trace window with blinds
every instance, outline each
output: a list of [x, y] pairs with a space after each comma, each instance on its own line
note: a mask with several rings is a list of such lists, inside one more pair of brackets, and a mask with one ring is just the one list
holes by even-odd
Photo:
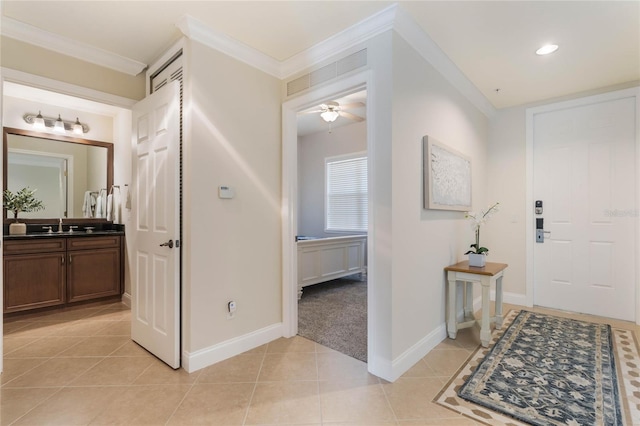
[[325, 174], [326, 180], [325, 187], [326, 231], [351, 232], [366, 232], [368, 225], [368, 191], [367, 168], [367, 157], [362, 152], [351, 156], [327, 158], [325, 162]]

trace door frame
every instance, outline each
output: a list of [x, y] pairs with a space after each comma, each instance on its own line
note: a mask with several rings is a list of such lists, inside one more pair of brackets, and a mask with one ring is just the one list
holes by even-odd
[[[115, 158], [121, 159], [130, 154], [130, 144], [131, 108], [137, 101], [135, 100], [56, 80], [0, 66], [0, 124], [5, 125], [2, 119], [3, 113], [4, 82], [20, 84], [24, 86], [38, 88], [52, 92], [62, 97], [68, 96], [70, 104], [76, 98], [94, 102], [100, 105], [100, 114], [111, 115], [114, 123], [113, 138]], [[3, 321], [0, 321], [0, 374], [3, 370]], [[117, 169], [114, 158], [114, 176], [127, 177], [127, 172]], [[3, 266], [0, 261], [0, 287], [3, 283]], [[123, 303], [130, 304], [130, 300], [125, 292], [122, 297]], [[3, 295], [0, 291], [0, 306], [3, 306]], [[4, 243], [0, 248], [0, 254], [3, 250]], [[2, 154], [0, 149], [0, 162], [2, 159]], [[75, 104], [68, 107], [76, 108]], [[60, 106], [66, 106], [61, 101]], [[0, 234], [0, 244], [3, 238]]]
[[635, 322], [640, 326], [640, 232], [640, 173], [640, 87], [636, 87], [585, 97], [572, 100], [553, 103], [541, 106], [526, 109], [526, 204], [525, 208], [526, 214], [525, 228], [526, 236], [526, 304], [531, 307], [534, 303], [534, 285], [535, 275], [534, 266], [535, 228], [533, 187], [534, 183], [533, 169], [534, 165], [533, 145], [534, 135], [534, 117], [539, 114], [627, 98], [635, 98], [636, 111], [635, 122], [635, 144], [636, 188], [635, 221], [636, 234], [635, 249]]
[[[282, 130], [283, 134], [282, 157], [282, 271], [283, 288], [282, 299], [283, 333], [285, 337], [294, 337], [298, 332], [297, 246], [295, 240], [298, 222], [298, 186], [297, 113], [331, 98], [365, 89], [367, 90], [366, 114], [368, 171], [368, 180], [371, 187], [375, 178], [374, 145], [373, 108], [375, 96], [372, 80], [372, 71], [364, 71], [344, 78], [336, 82], [316, 89], [283, 103], [282, 108]], [[374, 253], [375, 242], [374, 225], [374, 209], [370, 208], [368, 213], [367, 254], [368, 306], [375, 306], [376, 295]], [[367, 318], [368, 326], [368, 360], [376, 360], [374, 340], [376, 333], [376, 313], [369, 310]], [[369, 190], [368, 197], [369, 206], [375, 206], [375, 193]], [[369, 361], [369, 371], [375, 374], [372, 370], [373, 363]]]

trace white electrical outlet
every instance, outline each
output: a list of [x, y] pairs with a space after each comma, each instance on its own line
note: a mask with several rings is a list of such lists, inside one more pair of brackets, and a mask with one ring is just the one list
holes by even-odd
[[234, 318], [236, 310], [236, 302], [232, 300], [228, 302], [227, 306], [228, 310], [227, 319], [231, 319]]

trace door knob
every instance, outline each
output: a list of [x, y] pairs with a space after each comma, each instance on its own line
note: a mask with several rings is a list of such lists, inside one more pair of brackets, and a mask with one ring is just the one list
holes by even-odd
[[163, 243], [158, 246], [163, 247], [169, 247], [170, 249], [173, 248], [174, 244], [173, 240], [169, 240], [168, 242]]

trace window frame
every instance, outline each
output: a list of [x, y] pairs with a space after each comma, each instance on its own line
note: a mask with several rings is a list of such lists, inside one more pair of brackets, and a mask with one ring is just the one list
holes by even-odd
[[[366, 234], [368, 230], [368, 159], [367, 151], [360, 151], [352, 153], [334, 156], [325, 157], [324, 164], [324, 232], [329, 234], [333, 233], [338, 234]], [[328, 218], [329, 208], [329, 195], [328, 191], [329, 185], [329, 176], [328, 169], [330, 163], [361, 159], [362, 158], [366, 159], [364, 163], [367, 169], [367, 176], [366, 180], [367, 184], [367, 190], [365, 198], [367, 202], [367, 210], [360, 219], [364, 219], [365, 229], [360, 229], [334, 228], [329, 228]]]

